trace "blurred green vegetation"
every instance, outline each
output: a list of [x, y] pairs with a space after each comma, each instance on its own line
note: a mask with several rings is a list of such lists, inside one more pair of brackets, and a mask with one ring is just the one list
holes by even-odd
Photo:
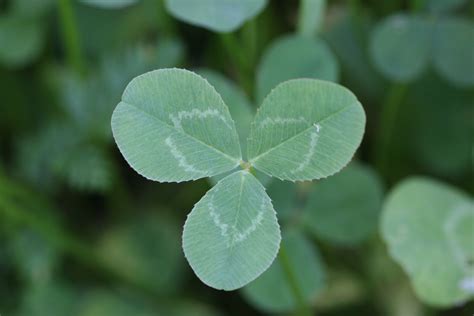
[[[110, 1], [36, 0], [0, 0], [0, 314], [21, 316], [222, 315], [299, 314], [298, 303], [281, 272], [287, 264], [294, 272], [304, 300], [317, 315], [473, 315], [474, 303], [440, 309], [423, 303], [414, 293], [406, 274], [390, 257], [377, 229], [385, 193], [400, 181], [415, 174], [434, 178], [472, 194], [474, 190], [473, 160], [474, 120], [474, 1], [452, 0], [329, 0], [321, 7], [306, 4], [303, 8], [324, 12], [299, 11], [301, 1], [270, 0], [260, 14], [243, 22], [242, 28], [230, 33], [216, 33], [178, 20], [167, 12], [163, 0]], [[284, 242], [289, 244], [285, 262], [278, 261], [262, 277], [241, 291], [221, 292], [207, 287], [194, 276], [181, 251], [181, 232], [187, 213], [217, 179], [177, 184], [152, 183], [136, 174], [121, 157], [111, 137], [110, 116], [128, 82], [135, 76], [157, 68], [180, 67], [195, 70], [210, 81], [222, 95], [237, 122], [241, 139], [247, 138], [249, 123], [263, 97], [280, 81], [298, 77], [311, 77], [340, 82], [356, 94], [368, 115], [365, 138], [354, 162], [336, 176], [311, 183], [286, 183], [258, 175], [267, 188], [283, 228]], [[415, 24], [400, 32], [400, 20], [395, 20], [395, 33], [384, 23], [398, 16]], [[430, 26], [428, 31], [417, 25], [425, 20]], [[412, 35], [407, 42], [403, 32]]]

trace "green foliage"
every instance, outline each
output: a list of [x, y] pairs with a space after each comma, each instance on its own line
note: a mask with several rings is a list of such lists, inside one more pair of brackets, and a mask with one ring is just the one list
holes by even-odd
[[0, 63], [13, 68], [16, 67], [21, 67], [26, 65], [38, 57], [44, 45], [44, 32], [43, 27], [40, 22], [35, 19], [29, 19], [10, 15], [8, 16], [0, 16], [0, 44]]
[[474, 22], [457, 17], [443, 18], [434, 20], [424, 16], [398, 14], [389, 17], [378, 25], [373, 34], [370, 48], [375, 64], [383, 74], [394, 81], [403, 82], [409, 82], [418, 78], [431, 62], [440, 74], [455, 85], [462, 86], [474, 86], [474, 58], [474, 44], [472, 40], [474, 36]]
[[29, 285], [48, 284], [52, 279], [54, 271], [59, 261], [57, 249], [56, 249], [35, 232], [26, 230], [17, 233], [12, 239], [10, 246], [11, 256], [19, 269], [19, 273], [23, 276], [23, 278]]
[[474, 226], [474, 206], [472, 198], [461, 192], [447, 185], [425, 178], [412, 178], [401, 183], [393, 189], [385, 203], [381, 225], [382, 236], [388, 245], [390, 253], [393, 257], [404, 269], [409, 276], [417, 294], [423, 301], [436, 306], [451, 306], [460, 304], [474, 297], [474, 269], [473, 265], [474, 247], [472, 240], [472, 234]]
[[246, 155], [246, 142], [249, 133], [252, 120], [254, 116], [254, 112], [251, 104], [248, 98], [242, 90], [234, 83], [222, 75], [209, 69], [201, 69], [196, 72], [205, 78], [216, 90], [221, 96], [223, 100], [228, 107], [231, 115], [234, 120], [242, 149], [244, 159]]
[[307, 304], [311, 305], [324, 286], [325, 282], [325, 267], [316, 248], [300, 233], [291, 230], [284, 232], [282, 243], [287, 251], [287, 258], [283, 258], [281, 253], [269, 269], [259, 278], [242, 289], [244, 297], [253, 305], [265, 312], [276, 313], [290, 312], [296, 310], [298, 306], [297, 300], [291, 288], [284, 265], [288, 265], [291, 269], [298, 287], [301, 291], [301, 295]]
[[19, 316], [54, 316], [75, 315], [77, 308], [77, 304], [75, 298], [77, 294], [75, 291], [68, 286], [59, 282], [54, 282], [50, 283], [36, 285], [29, 288], [22, 300]]
[[[309, 79], [295, 80], [279, 85], [265, 100], [253, 123], [249, 140], [250, 165], [242, 160], [237, 132], [227, 107], [220, 96], [206, 80], [189, 71], [177, 69], [165, 69], [147, 73], [135, 78], [127, 87], [112, 117], [112, 128], [117, 144], [128, 163], [139, 173], [149, 179], [165, 182], [179, 182], [222, 174], [240, 165], [246, 170], [234, 173], [223, 179], [199, 201], [187, 219], [183, 234], [183, 248], [187, 259], [194, 271], [203, 282], [217, 289], [232, 290], [242, 287], [265, 271], [274, 259], [280, 242], [279, 228], [271, 202], [262, 185], [247, 169], [253, 167], [278, 178], [293, 180], [307, 180], [329, 176], [344, 167], [353, 155], [361, 140], [365, 124], [365, 116], [361, 105], [350, 92], [335, 84]], [[289, 116], [282, 116], [289, 101], [298, 100]]]
[[197, 276], [206, 284], [217, 289], [234, 290], [243, 286], [253, 280], [269, 267], [275, 258], [279, 248], [280, 238], [280, 230], [272, 204], [264, 188], [253, 175], [246, 171], [241, 171], [232, 174], [222, 180], [207, 193], [196, 205], [188, 217], [183, 232], [183, 248], [186, 257]]
[[413, 87], [409, 102], [411, 109], [409, 113], [413, 124], [407, 131], [413, 135], [413, 155], [424, 168], [437, 174], [449, 177], [467, 175], [472, 168], [472, 141], [469, 136], [472, 132], [472, 118], [473, 112], [472, 101], [474, 97], [474, 91], [464, 90], [447, 85], [443, 80], [432, 76], [423, 79]]
[[166, 7], [169, 13], [179, 20], [217, 32], [231, 32], [237, 29], [246, 21], [250, 19], [262, 11], [267, 4], [267, 0], [202, 0], [198, 1], [188, 0], [166, 0]]
[[106, 316], [127, 316], [131, 315], [142, 316], [150, 316], [157, 315], [153, 308], [149, 305], [124, 295], [119, 294], [102, 290], [89, 291], [85, 297], [82, 305], [77, 316], [97, 316], [101, 315]]
[[[474, 305], [474, 202], [465, 192], [473, 191], [472, 148], [474, 84], [473, 1], [457, 0], [325, 1], [207, 0], [0, 0], [0, 281], [0, 314], [17, 316], [224, 315], [290, 314], [303, 315], [471, 316]], [[134, 169], [159, 182], [187, 182], [178, 184], [146, 182]], [[233, 293], [218, 291], [240, 289]]]
[[280, 38], [273, 42], [264, 53], [257, 70], [257, 98], [260, 102], [267, 96], [271, 89], [280, 83], [290, 79], [299, 78], [312, 78], [333, 81], [337, 81], [339, 69], [338, 63], [330, 49], [325, 42], [319, 39], [300, 35], [289, 35]]
[[371, 43], [370, 48], [375, 64], [382, 74], [393, 80], [403, 82], [408, 82], [417, 78], [426, 68], [429, 62], [429, 56], [431, 52], [431, 21], [416, 15], [410, 15], [398, 14], [389, 17], [378, 25], [374, 31]]
[[309, 79], [295, 79], [283, 83], [278, 86], [266, 97], [253, 122], [248, 144], [248, 154], [250, 163], [256, 168], [270, 175], [283, 180], [300, 181], [318, 179], [332, 175], [341, 169], [350, 161], [362, 139], [365, 126], [365, 115], [362, 107], [354, 95], [348, 90], [334, 83]]
[[467, 20], [458, 18], [447, 18], [439, 21], [435, 27], [434, 44], [434, 66], [437, 71], [451, 82], [459, 86], [473, 86], [474, 84], [474, 55], [474, 24], [471, 20]]
[[[146, 284], [151, 288], [155, 289], [157, 293], [164, 292], [170, 293], [174, 289], [178, 288], [183, 265], [182, 255], [180, 250], [179, 227], [176, 223], [163, 217], [148, 216], [146, 217], [141, 217], [129, 223], [115, 226], [110, 230], [105, 232], [98, 245], [97, 251], [100, 258], [112, 269], [118, 273], [138, 282], [142, 284]], [[159, 273], [156, 273], [156, 267], [161, 267]]]
[[150, 72], [135, 78], [127, 87], [112, 117], [112, 128], [116, 142], [127, 161], [137, 172], [149, 179], [165, 182], [179, 182], [217, 175], [237, 167], [241, 160], [241, 152], [237, 133], [228, 109], [215, 89], [200, 76], [185, 70], [170, 69]]
[[467, 2], [467, 0], [428, 0], [424, 1], [424, 6], [427, 10], [435, 13], [439, 13], [451, 11], [456, 10]]
[[320, 238], [339, 245], [354, 245], [363, 241], [376, 231], [379, 213], [381, 208], [383, 195], [381, 181], [376, 173], [369, 167], [356, 163], [352, 163], [345, 169], [331, 178], [325, 179], [312, 187], [305, 210], [303, 223], [311, 233]]

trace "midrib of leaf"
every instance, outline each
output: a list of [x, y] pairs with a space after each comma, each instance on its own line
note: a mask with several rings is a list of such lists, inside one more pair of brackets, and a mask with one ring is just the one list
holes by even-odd
[[[150, 117], [158, 122], [179, 133], [191, 138], [197, 142], [214, 151], [220, 154], [233, 162], [236, 162], [237, 167], [242, 159], [242, 157], [238, 158], [232, 157], [218, 149], [213, 147], [206, 143], [185, 132], [184, 130], [182, 131], [177, 129], [173, 126], [161, 120], [157, 117], [147, 112], [135, 105], [124, 101], [122, 100], [121, 102], [132, 107], [136, 109], [142, 113]], [[240, 147], [240, 142], [239, 144], [239, 149]]]
[[[245, 183], [245, 178], [244, 174], [241, 174], [241, 182], [239, 190], [239, 202], [237, 208], [236, 214], [233, 222], [233, 226], [235, 229], [240, 213], [241, 209], [244, 181]], [[227, 265], [228, 265], [234, 253], [233, 251], [235, 243], [232, 239], [231, 245], [229, 249], [229, 253], [227, 257], [226, 264]], [[231, 235], [233, 240], [233, 235]]]
[[311, 129], [314, 128], [314, 124], [319, 124], [337, 115], [347, 109], [355, 105], [359, 104], [359, 102], [355, 102], [343, 107], [337, 111], [320, 120], [316, 122], [312, 123], [312, 125], [298, 133], [287, 139], [283, 141], [277, 145], [273, 147], [253, 158], [248, 161], [252, 164], [253, 164], [259, 159], [274, 150], [278, 148], [282, 145], [305, 133]]

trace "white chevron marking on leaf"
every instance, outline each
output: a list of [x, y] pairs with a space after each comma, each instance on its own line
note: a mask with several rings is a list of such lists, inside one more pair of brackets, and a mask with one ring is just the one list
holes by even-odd
[[196, 108], [187, 111], [180, 111], [176, 114], [170, 114], [169, 116], [174, 126], [178, 129], [183, 130], [182, 125], [182, 121], [185, 119], [190, 119], [199, 118], [201, 119], [211, 117], [215, 117], [220, 120], [230, 129], [233, 127], [228, 123], [226, 119], [217, 109], [213, 109], [209, 108], [204, 111]]
[[315, 130], [310, 135], [310, 144], [309, 150], [307, 154], [305, 154], [303, 161], [299, 164], [297, 168], [291, 170], [291, 173], [301, 172], [304, 168], [308, 166], [311, 161], [311, 160], [315, 153], [316, 146], [318, 142], [320, 134], [319, 134], [321, 130], [322, 127], [318, 124], [314, 124]]
[[165, 140], [166, 145], [170, 148], [171, 152], [172, 155], [178, 160], [179, 166], [183, 168], [185, 171], [205, 174], [205, 172], [194, 167], [194, 165], [190, 164], [187, 160], [185, 156], [183, 154], [177, 147], [171, 138], [172, 137], [167, 137]]

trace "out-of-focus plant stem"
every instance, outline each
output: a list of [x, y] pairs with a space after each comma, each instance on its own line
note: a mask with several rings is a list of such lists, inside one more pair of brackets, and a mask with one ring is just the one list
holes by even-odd
[[233, 64], [237, 74], [240, 85], [251, 98], [253, 95], [253, 86], [254, 88], [253, 72], [257, 51], [257, 31], [255, 27], [255, 21], [249, 21], [244, 26], [242, 32], [242, 38], [236, 33], [225, 33], [220, 35], [221, 42]]
[[303, 294], [299, 286], [294, 273], [287, 253], [283, 242], [280, 246], [279, 259], [286, 276], [288, 284], [290, 287], [298, 307], [298, 315], [303, 316], [310, 316], [315, 314], [310, 311]]
[[381, 113], [378, 124], [379, 124], [378, 133], [375, 143], [373, 154], [376, 168], [380, 174], [385, 175], [387, 174], [387, 167], [389, 163], [390, 146], [392, 140], [397, 118], [399, 112], [400, 106], [403, 102], [408, 88], [407, 84], [397, 83], [393, 83], [388, 92], [384, 102], [382, 105]]
[[64, 47], [69, 65], [74, 68], [77, 73], [83, 76], [86, 70], [81, 48], [80, 40], [75, 17], [74, 14], [73, 5], [71, 0], [58, 0], [59, 16]]

